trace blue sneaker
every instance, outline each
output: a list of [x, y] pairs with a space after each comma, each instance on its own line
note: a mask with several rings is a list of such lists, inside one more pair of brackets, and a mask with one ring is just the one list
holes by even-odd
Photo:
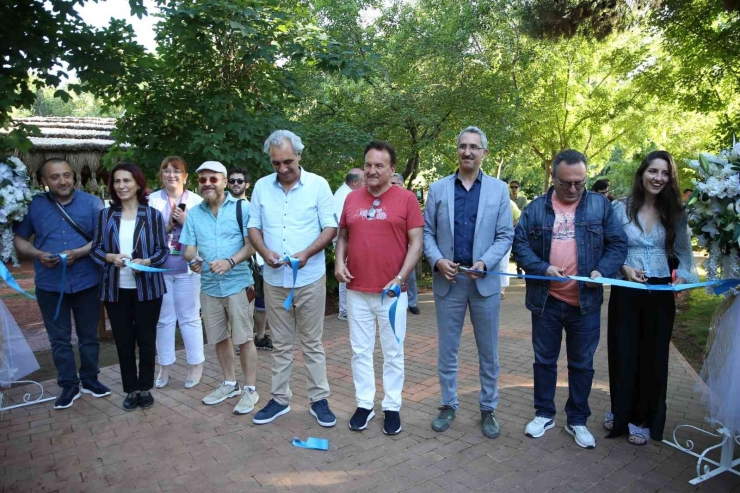
[[102, 384], [96, 379], [95, 380], [83, 381], [81, 384], [82, 390], [81, 388], [82, 393], [90, 394], [97, 398], [105, 397], [111, 394], [111, 390]]
[[253, 424], [266, 424], [271, 422], [280, 416], [281, 416], [290, 412], [290, 405], [281, 405], [273, 399], [271, 399], [264, 408], [255, 415], [253, 419]]
[[60, 397], [56, 400], [54, 405], [54, 409], [64, 409], [68, 408], [72, 406], [74, 401], [80, 397], [80, 387], [77, 385], [69, 385], [63, 387]]
[[326, 427], [332, 427], [336, 425], [336, 417], [330, 409], [326, 398], [312, 403], [309, 413], [315, 417], [319, 425]]

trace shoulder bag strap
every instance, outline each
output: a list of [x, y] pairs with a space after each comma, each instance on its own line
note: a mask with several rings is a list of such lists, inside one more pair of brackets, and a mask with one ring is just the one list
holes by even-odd
[[56, 209], [59, 213], [70, 225], [74, 230], [88, 242], [91, 242], [93, 238], [78, 225], [75, 222], [68, 214], [64, 208], [59, 202], [52, 198], [50, 193], [48, 192], [44, 194], [49, 201], [56, 206]]

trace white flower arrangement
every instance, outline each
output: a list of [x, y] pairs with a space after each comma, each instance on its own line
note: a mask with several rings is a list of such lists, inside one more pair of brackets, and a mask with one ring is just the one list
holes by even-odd
[[22, 161], [15, 157], [9, 157], [4, 161], [0, 161], [0, 261], [5, 262], [12, 259], [13, 265], [18, 265], [18, 261], [13, 244], [13, 223], [22, 220], [28, 211], [28, 207], [34, 195], [29, 187], [29, 177], [26, 167]]
[[696, 188], [688, 204], [689, 223], [700, 245], [707, 248], [709, 256], [705, 264], [708, 280], [736, 278], [740, 278], [740, 142], [733, 141], [732, 149], [722, 150], [719, 155], [704, 153], [700, 154], [699, 159], [689, 161], [689, 166], [697, 172], [700, 178], [692, 180]]

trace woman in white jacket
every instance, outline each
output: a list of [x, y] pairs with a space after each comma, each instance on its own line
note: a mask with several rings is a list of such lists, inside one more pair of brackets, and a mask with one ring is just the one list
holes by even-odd
[[186, 163], [181, 157], [171, 156], [163, 160], [158, 177], [164, 188], [149, 195], [149, 205], [160, 211], [164, 219], [170, 256], [163, 267], [172, 270], [164, 274], [167, 292], [164, 296], [157, 328], [157, 350], [160, 368], [155, 384], [156, 388], [162, 388], [168, 384], [171, 366], [175, 363], [175, 327], [178, 322], [185, 346], [189, 371], [184, 388], [191, 388], [199, 383], [202, 375], [204, 358], [202, 325], [200, 318], [200, 275], [191, 271], [183, 257], [179, 241], [180, 234], [189, 210], [201, 203], [203, 199], [198, 195], [185, 189], [185, 184], [188, 176]]

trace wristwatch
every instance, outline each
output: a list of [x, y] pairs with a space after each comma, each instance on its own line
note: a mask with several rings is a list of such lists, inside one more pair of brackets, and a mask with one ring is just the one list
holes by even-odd
[[405, 286], [406, 282], [404, 278], [402, 276], [398, 275], [394, 278], [399, 280], [402, 287]]

